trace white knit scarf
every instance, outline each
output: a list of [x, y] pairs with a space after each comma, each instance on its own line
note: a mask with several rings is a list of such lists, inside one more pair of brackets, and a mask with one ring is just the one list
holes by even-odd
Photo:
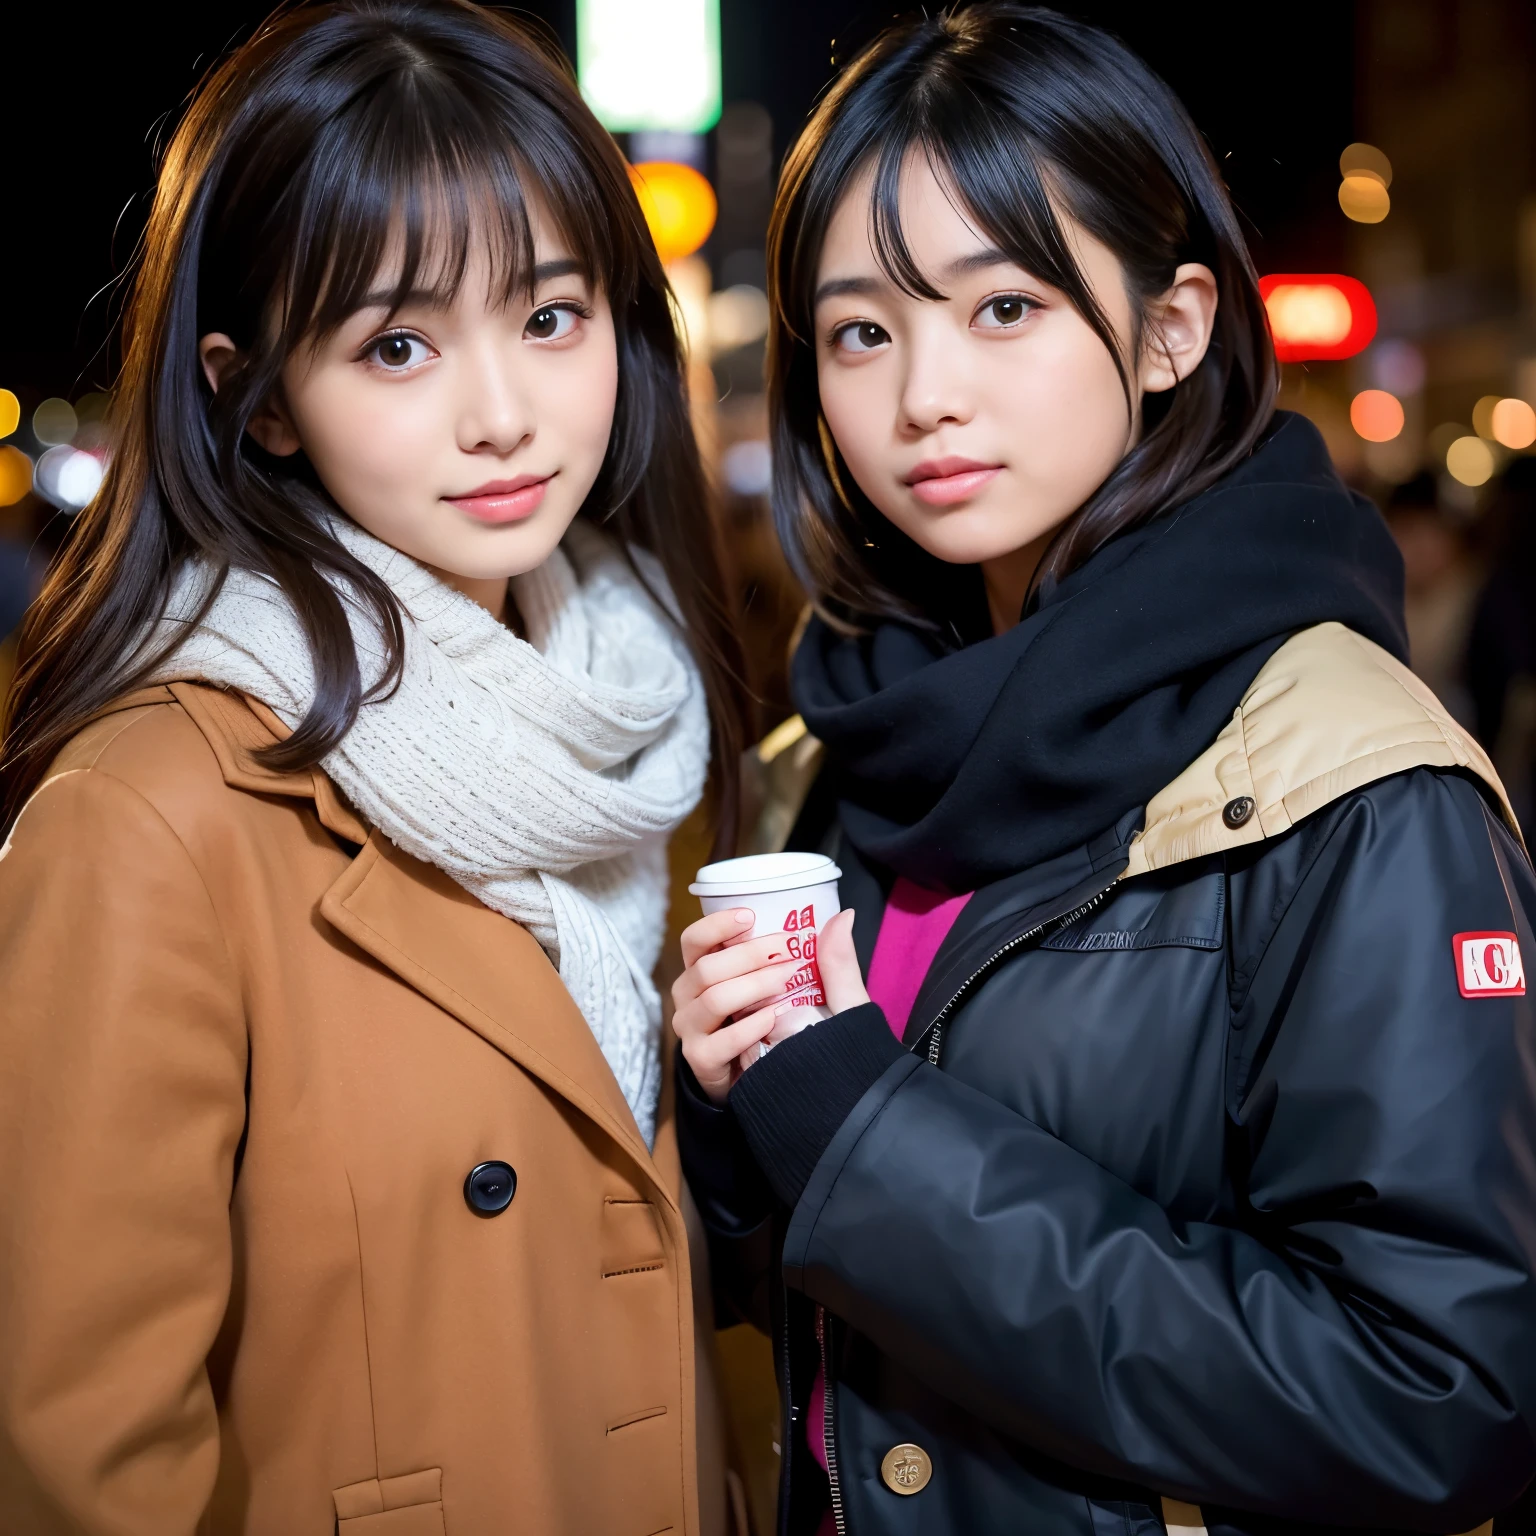
[[[668, 903], [667, 838], [700, 799], [708, 762], [709, 726], [701, 682], [681, 636], [607, 536], [578, 521], [544, 565], [510, 583], [529, 640], [520, 640], [482, 607], [356, 525], [338, 520], [334, 533], [350, 552], [388, 583], [404, 609], [404, 669], [394, 693], [362, 706], [352, 727], [321, 766], [361, 816], [408, 853], [440, 868], [485, 904], [526, 927], [542, 945], [590, 1026], [648, 1145], [653, 1144], [658, 1093], [660, 1004], [651, 976], [660, 952]], [[314, 698], [308, 648], [287, 599], [273, 582], [234, 568], [205, 618], [155, 673], [156, 681], [202, 680], [237, 689], [265, 703], [292, 728]], [[365, 688], [382, 676], [384, 658], [380, 635], [361, 607], [344, 592]], [[207, 567], [191, 566], [180, 577], [157, 640], [194, 613], [212, 575]], [[651, 586], [668, 594], [658, 564], [637, 551]]]

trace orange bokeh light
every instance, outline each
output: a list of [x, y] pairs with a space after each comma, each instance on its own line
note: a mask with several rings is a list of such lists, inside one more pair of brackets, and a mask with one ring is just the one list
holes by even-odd
[[1391, 441], [1401, 433], [1405, 419], [1403, 406], [1398, 399], [1387, 391], [1368, 389], [1357, 394], [1351, 402], [1350, 411], [1351, 424], [1358, 435], [1366, 441], [1376, 443]]
[[713, 188], [705, 177], [689, 166], [676, 162], [652, 161], [630, 166], [630, 177], [659, 254], [664, 264], [695, 253], [709, 236], [716, 220], [717, 202]]
[[18, 502], [31, 491], [33, 480], [33, 468], [31, 459], [18, 448], [8, 445], [0, 448], [0, 506], [9, 506]]
[[1354, 222], [1369, 224], [1381, 223], [1390, 213], [1391, 201], [1387, 188], [1376, 175], [1367, 173], [1350, 174], [1341, 182], [1337, 195], [1339, 206], [1346, 216]]
[[1513, 397], [1500, 400], [1491, 411], [1491, 436], [1503, 446], [1513, 450], [1522, 450], [1536, 443], [1536, 411], [1525, 400]]

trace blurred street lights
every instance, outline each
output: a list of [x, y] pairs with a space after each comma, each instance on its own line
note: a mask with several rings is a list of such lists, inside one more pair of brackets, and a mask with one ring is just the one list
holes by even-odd
[[720, 24], [719, 0], [576, 0], [578, 71], [581, 90], [599, 120], [613, 133], [653, 131], [703, 134], [713, 127], [721, 112]]

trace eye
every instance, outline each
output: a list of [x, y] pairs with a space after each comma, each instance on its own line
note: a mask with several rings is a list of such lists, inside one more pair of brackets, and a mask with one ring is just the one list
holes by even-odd
[[977, 313], [973, 323], [984, 329], [1005, 329], [1018, 325], [1037, 306], [1030, 300], [1018, 294], [1004, 294], [986, 300]]
[[536, 309], [529, 318], [525, 326], [524, 335], [530, 339], [541, 341], [561, 340], [574, 333], [582, 316], [574, 306], [565, 304], [549, 304]]
[[853, 355], [861, 355], [877, 349], [890, 342], [890, 336], [882, 327], [872, 322], [851, 322], [834, 332], [834, 344], [837, 349]]
[[423, 338], [410, 333], [398, 332], [386, 335], [371, 343], [364, 356], [387, 371], [405, 372], [428, 360], [432, 350]]

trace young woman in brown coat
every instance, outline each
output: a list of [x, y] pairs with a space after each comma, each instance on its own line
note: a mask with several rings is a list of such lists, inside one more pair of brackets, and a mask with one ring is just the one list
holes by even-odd
[[0, 1523], [8, 1533], [257, 1533], [401, 1536], [720, 1530], [725, 1509], [713, 1407], [696, 1393], [696, 1294], [651, 981], [666, 914], [666, 839], [703, 792], [707, 761], [735, 763], [738, 676], [664, 279], [617, 152], [542, 43], [473, 5], [347, 2], [282, 12], [204, 83], [167, 153], [130, 317], [112, 463], [26, 627], [0, 786]]

